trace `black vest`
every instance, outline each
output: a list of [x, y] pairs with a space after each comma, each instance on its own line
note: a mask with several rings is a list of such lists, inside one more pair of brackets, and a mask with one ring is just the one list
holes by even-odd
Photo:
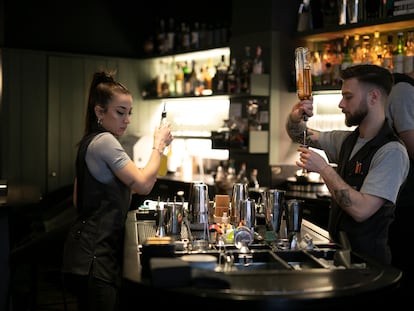
[[[356, 222], [353, 218], [343, 211], [341, 207], [333, 200], [332, 201], [330, 216], [328, 227], [329, 232], [334, 241], [338, 241], [338, 235], [339, 231], [345, 231], [350, 242], [352, 250], [363, 255], [365, 255], [384, 263], [390, 263], [391, 257], [390, 251], [388, 245], [388, 229], [394, 217], [394, 205], [387, 201], [377, 212], [368, 219], [363, 222]], [[359, 191], [368, 172], [372, 158], [379, 148], [391, 141], [400, 141], [394, 133], [386, 120], [379, 133], [362, 147], [350, 160], [349, 158], [352, 150], [359, 136], [359, 130], [358, 128], [345, 139], [341, 147], [338, 162], [337, 172], [344, 180], [348, 184], [355, 189]]]
[[77, 218], [70, 231], [65, 244], [63, 260], [63, 272], [84, 275], [91, 274], [99, 279], [119, 285], [121, 280], [122, 272], [124, 237], [124, 228], [131, 197], [129, 188], [116, 178], [107, 184], [103, 184], [93, 177], [87, 167], [85, 159], [87, 148], [91, 141], [98, 133], [95, 133], [83, 139], [79, 147], [76, 163], [77, 183]]

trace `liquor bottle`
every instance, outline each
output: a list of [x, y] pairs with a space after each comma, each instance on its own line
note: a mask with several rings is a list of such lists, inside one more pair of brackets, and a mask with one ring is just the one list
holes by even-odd
[[156, 27], [156, 32], [155, 36], [156, 40], [156, 51], [160, 54], [164, 54], [166, 50], [166, 40], [165, 23], [164, 19], [160, 19], [158, 22], [158, 24]]
[[312, 80], [310, 58], [310, 52], [308, 48], [304, 47], [299, 47], [295, 49], [295, 58], [296, 80], [296, 87], [298, 98], [302, 100], [311, 98], [312, 93]]
[[389, 69], [387, 70], [393, 71], [394, 67], [393, 60], [393, 37], [392, 35], [388, 35], [387, 40], [387, 42], [384, 49], [383, 58], [383, 67]]
[[189, 81], [189, 94], [194, 95], [199, 95], [201, 94], [196, 94], [196, 91], [198, 87], [198, 79], [197, 75], [196, 64], [195, 60], [192, 60], [192, 65], [190, 74], [188, 79]]
[[[158, 172], [159, 177], [160, 176], [164, 176], [167, 174], [168, 168], [168, 159], [167, 152], [169, 151], [164, 150], [163, 151], [161, 154], [160, 164]], [[167, 116], [166, 107], [166, 103], [164, 103], [163, 110], [161, 114], [160, 127], [165, 126], [167, 122]]]
[[252, 70], [251, 48], [250, 46], [245, 46], [245, 51], [244, 57], [242, 60], [240, 68], [240, 89], [241, 93], [250, 93], [250, 77]]
[[213, 89], [215, 93], [221, 94], [226, 92], [227, 90], [227, 81], [228, 67], [226, 63], [225, 62], [225, 56], [221, 54], [221, 59], [219, 63], [217, 64], [216, 69], [216, 74], [214, 78], [213, 79]]
[[198, 22], [194, 22], [190, 35], [191, 35], [190, 42], [190, 47], [193, 49], [199, 49], [200, 47], [200, 29], [199, 24]]
[[166, 52], [170, 52], [174, 51], [175, 47], [175, 23], [174, 18], [169, 18], [166, 36], [166, 40], [165, 49]]
[[353, 38], [353, 47], [351, 52], [351, 56], [353, 61], [353, 64], [361, 64], [362, 62], [363, 57], [362, 54], [362, 46], [360, 40], [360, 36], [359, 34], [355, 34]]
[[397, 43], [395, 51], [393, 57], [394, 67], [393, 72], [396, 73], [403, 73], [404, 50], [403, 36], [403, 32], [398, 32], [397, 37]]
[[351, 66], [352, 66], [353, 62], [349, 45], [349, 36], [347, 35], [344, 37], [342, 49], [343, 51], [343, 55], [341, 65], [341, 70], [343, 70]]
[[256, 48], [256, 53], [255, 57], [253, 61], [253, 65], [252, 72], [254, 74], [263, 74], [264, 70], [263, 69], [263, 63], [262, 52], [262, 48], [259, 44]]
[[237, 65], [237, 61], [235, 57], [231, 57], [231, 61], [227, 75], [227, 92], [230, 94], [235, 94], [240, 92], [239, 85], [239, 74]]
[[364, 64], [372, 64], [373, 62], [373, 60], [371, 52], [371, 40], [369, 35], [364, 35], [363, 37], [362, 48], [362, 52], [361, 56], [362, 56], [361, 62]]
[[183, 96], [184, 94], [184, 75], [183, 71], [182, 66], [180, 63], [176, 63], [175, 74], [175, 96]]
[[168, 80], [168, 75], [166, 74], [164, 74], [164, 78], [161, 84], [161, 96], [164, 97], [168, 97], [170, 94], [170, 86]]
[[188, 25], [184, 22], [182, 22], [181, 25], [181, 36], [182, 41], [181, 43], [181, 47], [183, 50], [187, 50], [190, 48], [190, 44], [191, 38], [190, 31]]
[[404, 56], [404, 66], [403, 71], [408, 74], [414, 70], [414, 33], [413, 31], [409, 31], [407, 35], [406, 50], [406, 52]]
[[248, 181], [246, 169], [246, 163], [243, 162], [241, 165], [240, 170], [237, 175], [236, 180], [236, 182], [241, 183], [249, 184], [248, 183]]
[[373, 43], [371, 47], [371, 56], [373, 60], [373, 64], [375, 64], [379, 66], [383, 66], [383, 56], [382, 58], [383, 52], [383, 48], [380, 37], [380, 33], [379, 31], [375, 31], [374, 34]]
[[342, 50], [342, 44], [341, 40], [335, 40], [335, 49], [334, 54], [332, 60], [332, 78], [331, 76], [332, 85], [340, 85], [341, 82], [340, 73], [342, 62], [342, 55], [343, 57]]
[[253, 169], [251, 172], [248, 187], [251, 188], [259, 189], [260, 187], [258, 180], [258, 171], [257, 169]]
[[312, 55], [311, 68], [311, 78], [312, 84], [316, 85], [317, 86], [321, 86], [322, 84], [322, 76], [323, 68], [321, 59], [320, 55], [320, 51], [313, 51]]
[[184, 82], [184, 95], [190, 95], [191, 93], [191, 86], [190, 77], [191, 71], [188, 65], [188, 63], [189, 62], [185, 61], [182, 67]]

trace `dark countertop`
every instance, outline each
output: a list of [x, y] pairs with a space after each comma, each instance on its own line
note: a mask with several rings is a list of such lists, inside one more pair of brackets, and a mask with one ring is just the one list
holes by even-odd
[[[383, 299], [388, 299], [398, 285], [401, 277], [401, 272], [393, 267], [380, 265], [352, 252], [352, 261], [356, 264], [347, 269], [343, 267], [336, 268], [322, 267], [291, 269], [281, 269], [220, 272], [197, 269], [192, 269], [190, 282], [184, 286], [165, 287], [161, 286], [152, 286], [150, 280], [141, 277], [140, 257], [138, 251], [136, 233], [132, 232], [137, 228], [134, 213], [130, 213], [127, 228], [125, 251], [124, 271], [125, 285], [124, 294], [127, 296], [139, 293], [149, 297], [164, 297], [174, 304], [186, 306], [202, 307], [222, 305], [252, 307], [258, 307], [262, 310], [275, 310], [275, 307], [282, 307], [286, 310], [299, 310], [329, 307], [341, 308], [352, 307], [355, 303], [372, 306], [376, 304], [380, 307]], [[301, 236], [307, 233], [311, 235], [316, 248], [323, 250], [325, 246], [332, 247], [326, 231], [305, 220], [303, 220]], [[288, 256], [302, 251], [276, 251], [276, 255], [289, 262]], [[322, 258], [321, 262], [326, 263]]]

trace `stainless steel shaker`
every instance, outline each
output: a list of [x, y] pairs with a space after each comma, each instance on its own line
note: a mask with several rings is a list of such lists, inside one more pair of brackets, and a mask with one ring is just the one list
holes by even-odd
[[208, 223], [208, 217], [209, 199], [208, 188], [206, 184], [202, 182], [193, 182], [190, 191], [189, 199], [188, 203], [189, 215], [189, 219], [191, 224], [201, 224]]
[[265, 207], [266, 223], [267, 227], [271, 230], [277, 235], [279, 235], [283, 213], [284, 213], [285, 195], [286, 191], [277, 189], [269, 189], [265, 191]]
[[163, 207], [168, 210], [167, 214], [168, 220], [167, 218], [167, 223], [166, 227], [167, 235], [172, 236], [176, 239], [180, 239], [181, 237], [181, 230], [184, 213], [183, 209], [183, 205], [182, 202], [175, 202], [167, 204]]
[[235, 225], [237, 227], [240, 223], [241, 220], [240, 215], [241, 206], [240, 206], [242, 201], [247, 199], [248, 197], [248, 191], [247, 184], [243, 183], [234, 183], [232, 191], [231, 204], [230, 209], [231, 207], [231, 223]]
[[240, 206], [240, 221], [242, 225], [247, 227], [251, 230], [254, 230], [256, 223], [256, 205], [255, 200], [251, 199], [245, 199], [247, 200], [242, 200]]
[[302, 217], [303, 215], [303, 208], [304, 200], [294, 199], [292, 199], [287, 201], [285, 205], [286, 209], [286, 221], [287, 233], [290, 235], [301, 232]]

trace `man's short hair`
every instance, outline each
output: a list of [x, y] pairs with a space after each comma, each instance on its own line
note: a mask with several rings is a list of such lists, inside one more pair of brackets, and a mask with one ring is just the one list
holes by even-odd
[[347, 68], [341, 71], [340, 76], [343, 81], [348, 79], [355, 78], [360, 82], [371, 84], [376, 86], [380, 88], [385, 91], [388, 96], [394, 83], [393, 77], [391, 72], [387, 69], [376, 65], [368, 64], [358, 64]]

